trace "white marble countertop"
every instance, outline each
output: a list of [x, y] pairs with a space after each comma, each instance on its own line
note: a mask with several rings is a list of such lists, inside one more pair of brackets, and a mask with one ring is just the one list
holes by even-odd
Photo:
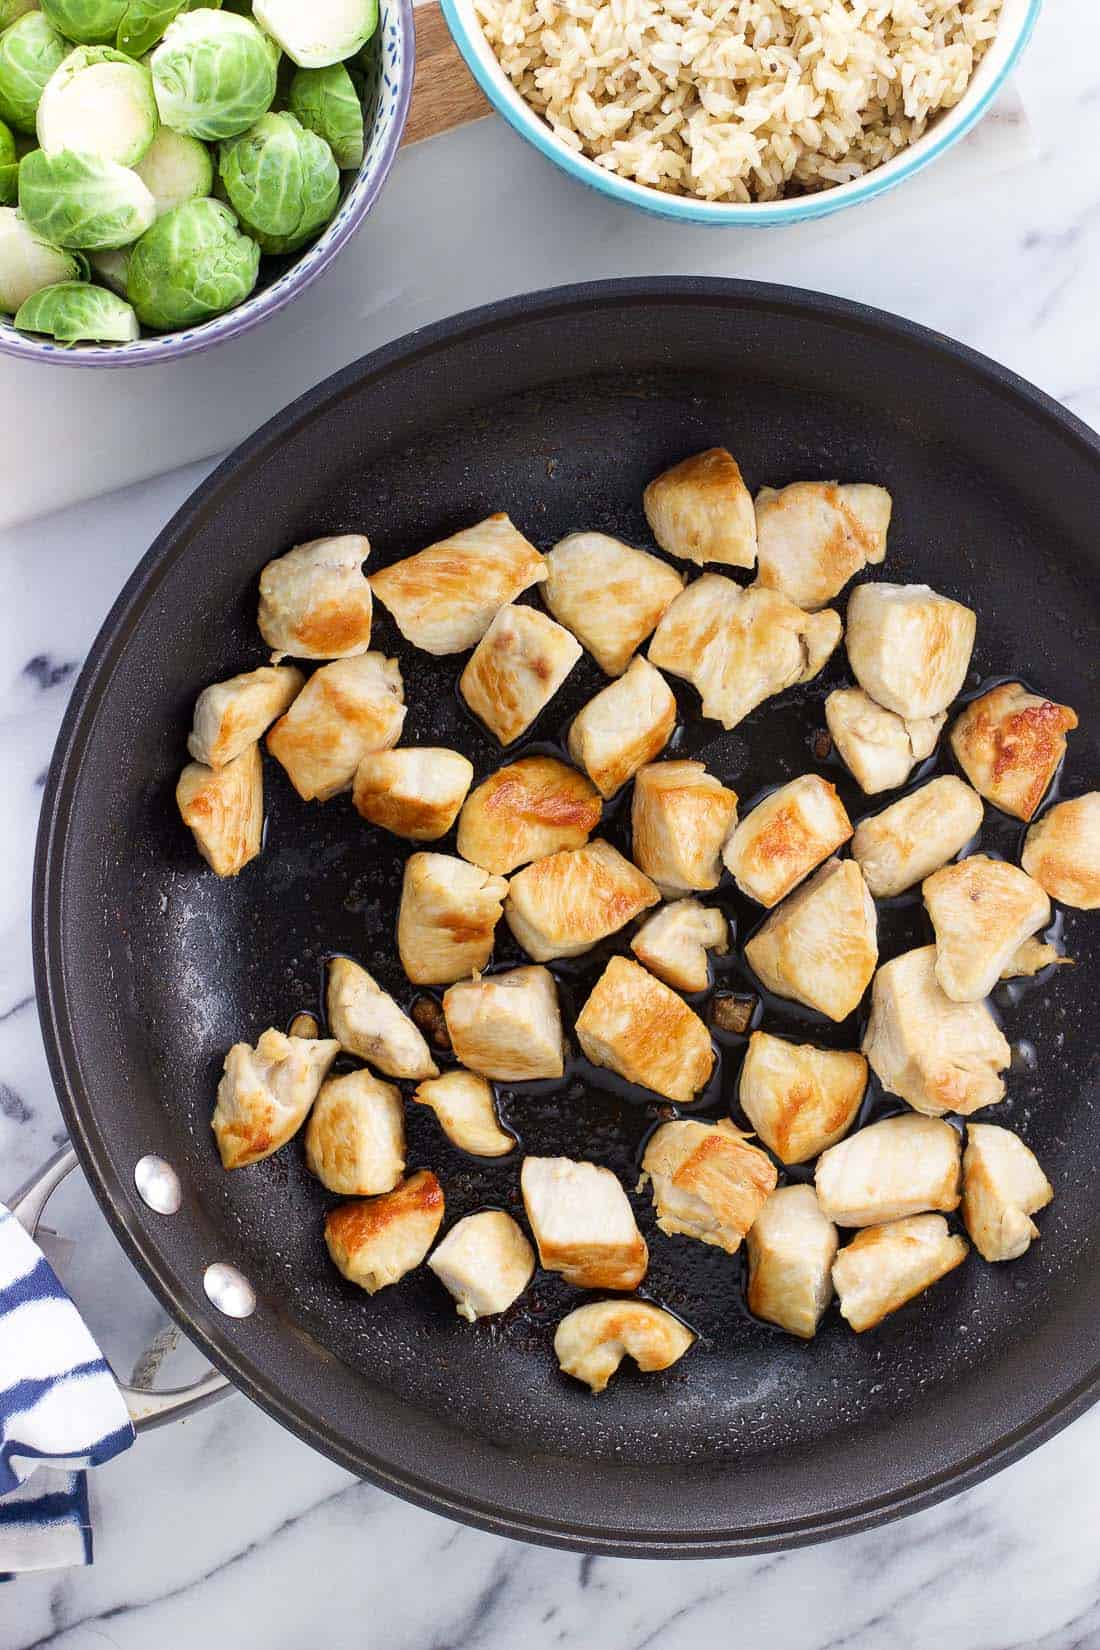
[[[871, 1534], [767, 1559], [667, 1564], [581, 1559], [458, 1528], [348, 1478], [235, 1395], [188, 1423], [160, 1430], [94, 1477], [97, 1561], [92, 1570], [24, 1579], [0, 1590], [0, 1650], [91, 1650], [107, 1644], [125, 1650], [300, 1650], [317, 1645], [446, 1650], [595, 1642], [602, 1650], [705, 1650], [725, 1642], [766, 1650], [1061, 1650], [1100, 1645], [1100, 1410], [1021, 1463], [958, 1500]], [[559, 177], [493, 122], [404, 157], [382, 207], [395, 225], [401, 199], [423, 187], [428, 206], [410, 217], [381, 274], [390, 299], [365, 346], [450, 310], [557, 279], [704, 269], [818, 287], [898, 311], [963, 339], [1022, 372], [1100, 426], [1100, 9], [1094, 0], [1050, 0], [1019, 80], [1037, 140], [1035, 160], [959, 189], [934, 171], [900, 194], [817, 227], [767, 234], [680, 233], [599, 200]], [[11, 1192], [62, 1137], [35, 1017], [27, 924], [35, 821], [50, 750], [73, 676], [116, 591], [166, 518], [209, 466], [200, 465], [0, 534], [0, 769], [7, 776], [0, 818], [0, 1192]], [[122, 1256], [83, 1186], [69, 1187], [51, 1207], [51, 1223], [77, 1241], [65, 1272], [109, 1354], [127, 1368], [156, 1329], [160, 1313]], [[451, 303], [416, 275], [436, 242], [431, 207], [466, 162], [492, 157], [499, 214], [476, 239], [478, 256], [456, 262]], [[67, 374], [46, 372], [54, 393], [64, 395]]]

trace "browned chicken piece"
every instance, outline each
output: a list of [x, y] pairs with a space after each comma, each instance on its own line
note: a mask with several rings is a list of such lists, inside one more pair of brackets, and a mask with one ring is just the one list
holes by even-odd
[[391, 1191], [398, 1183], [405, 1169], [404, 1109], [400, 1091], [392, 1084], [382, 1082], [363, 1068], [325, 1081], [310, 1115], [305, 1135], [306, 1165], [329, 1191], [345, 1196], [367, 1196]]
[[967, 1127], [967, 1145], [963, 1158], [962, 1216], [972, 1242], [986, 1261], [995, 1262], [1020, 1258], [1040, 1234], [1030, 1216], [1052, 1202], [1054, 1192], [1031, 1149], [1010, 1129], [994, 1125], [969, 1123]]
[[184, 823], [191, 831], [200, 855], [219, 877], [234, 877], [260, 853], [264, 815], [262, 762], [257, 744], [252, 744], [221, 768], [214, 769], [197, 762], [189, 763], [181, 772], [176, 789], [176, 802]]
[[374, 574], [370, 581], [375, 596], [388, 609], [406, 639], [429, 654], [440, 656], [471, 649], [481, 640], [496, 613], [530, 587], [547, 579], [546, 561], [504, 513], [498, 513]]
[[1100, 792], [1094, 791], [1079, 797], [1055, 804], [1028, 831], [1022, 861], [1023, 869], [1040, 884], [1051, 898], [1075, 909], [1092, 910], [1100, 908]]
[[806, 611], [824, 607], [864, 566], [883, 562], [892, 510], [892, 496], [883, 488], [868, 484], [840, 484], [833, 482], [796, 482], [778, 491], [766, 487], [757, 494], [755, 504], [759, 560], [758, 583], [778, 590]]
[[1078, 726], [1078, 719], [1073, 709], [1030, 693], [1018, 683], [1004, 683], [977, 698], [967, 706], [952, 727], [950, 741], [954, 754], [975, 789], [999, 809], [1024, 821], [1032, 820], [1066, 752], [1066, 734]]
[[494, 1158], [509, 1155], [517, 1145], [516, 1139], [501, 1128], [498, 1121], [492, 1088], [484, 1078], [469, 1071], [452, 1070], [419, 1084], [412, 1097], [413, 1101], [429, 1107], [435, 1114], [448, 1139], [462, 1150], [476, 1156]]
[[855, 1010], [871, 980], [877, 961], [877, 922], [875, 908], [858, 865], [852, 860], [831, 859], [769, 916], [744, 949], [747, 960], [768, 990], [811, 1007], [839, 1023]]
[[457, 1314], [469, 1322], [502, 1313], [512, 1306], [529, 1284], [535, 1269], [535, 1253], [516, 1221], [503, 1210], [491, 1209], [470, 1214], [456, 1223], [430, 1257], [428, 1265], [455, 1300]]
[[1073, 959], [1059, 952], [1054, 945], [1032, 938], [1026, 940], [1001, 971], [1000, 977], [1001, 981], [1034, 976], [1049, 966], [1073, 966]]
[[460, 859], [433, 852], [417, 852], [406, 861], [397, 928], [398, 953], [406, 975], [413, 984], [448, 984], [484, 969], [492, 953], [495, 933], [509, 884]]
[[342, 1203], [329, 1211], [325, 1219], [324, 1234], [330, 1258], [345, 1278], [372, 1294], [397, 1282], [424, 1261], [441, 1226], [445, 1210], [444, 1192], [433, 1172], [421, 1169], [401, 1182], [395, 1189], [378, 1197]]
[[694, 899], [681, 899], [662, 907], [646, 920], [631, 941], [631, 949], [639, 960], [664, 983], [677, 990], [691, 993], [705, 990], [709, 982], [708, 950], [724, 956], [729, 950], [729, 930], [725, 916], [718, 908], [704, 906]]
[[1015, 865], [974, 854], [931, 875], [922, 885], [923, 899], [936, 935], [936, 979], [946, 995], [956, 1002], [977, 1002], [987, 997], [1024, 941], [1051, 922], [1050, 901], [1040, 886]]
[[617, 955], [608, 962], [575, 1023], [576, 1034], [587, 1059], [678, 1104], [688, 1104], [705, 1087], [713, 1070], [715, 1058], [706, 1026], [679, 996], [635, 962]]
[[335, 956], [328, 964], [326, 1003], [330, 1030], [345, 1052], [370, 1063], [386, 1075], [401, 1079], [419, 1079], [436, 1075], [438, 1069], [420, 1031], [389, 994], [380, 988], [368, 971], [347, 957]]
[[597, 789], [585, 775], [551, 756], [535, 755], [504, 766], [477, 786], [463, 805], [458, 827], [457, 846], [460, 856], [497, 875], [505, 875], [520, 866], [563, 850], [582, 847], [600, 822], [603, 804]]
[[742, 819], [724, 847], [723, 858], [741, 892], [770, 909], [853, 835], [851, 822], [834, 786], [819, 776], [807, 773], [774, 790]]
[[907, 720], [880, 706], [861, 688], [835, 689], [824, 702], [828, 731], [839, 754], [865, 793], [874, 794], [899, 787], [905, 783], [915, 765], [930, 756], [946, 721], [946, 711], [930, 718]]
[[452, 985], [444, 995], [443, 1006], [455, 1055], [462, 1063], [483, 1076], [502, 1081], [521, 1081], [560, 1077], [564, 1070], [564, 1042], [555, 982], [547, 968], [526, 966]]
[[576, 532], [560, 540], [546, 558], [549, 575], [541, 594], [552, 615], [575, 635], [609, 677], [621, 676], [637, 649], [651, 633], [667, 606], [683, 587], [683, 577], [660, 559], [599, 532]]
[[273, 664], [285, 656], [314, 660], [331, 660], [365, 653], [370, 644], [372, 624], [372, 594], [362, 566], [370, 553], [370, 543], [364, 535], [350, 534], [309, 541], [267, 564], [261, 574], [258, 625], [265, 642], [273, 649]]
[[874, 1123], [825, 1150], [815, 1168], [815, 1186], [822, 1213], [842, 1227], [857, 1227], [875, 1225], [927, 1211], [951, 1212], [959, 1206], [961, 1136], [943, 1119], [907, 1113]]
[[289, 1037], [271, 1027], [262, 1034], [255, 1047], [242, 1043], [233, 1046], [226, 1056], [211, 1124], [224, 1168], [233, 1169], [263, 1160], [283, 1146], [300, 1129], [340, 1048], [335, 1040], [317, 1040]]
[[922, 585], [863, 583], [853, 591], [848, 603], [846, 641], [849, 662], [860, 686], [879, 704], [910, 721], [934, 717], [946, 710], [965, 684], [976, 633], [976, 615], [972, 610]]
[[636, 776], [632, 805], [632, 850], [638, 866], [666, 891], [679, 892], [714, 889], [721, 877], [721, 849], [737, 817], [737, 793], [727, 788], [698, 761], [676, 760], [646, 765]]
[[298, 668], [266, 666], [211, 685], [200, 694], [195, 706], [192, 731], [188, 740], [188, 751], [194, 760], [214, 768], [220, 768], [257, 742], [274, 720], [285, 712], [302, 687], [305, 678]]
[[659, 546], [668, 553], [699, 565], [710, 562], [745, 568], [754, 567], [757, 551], [756, 519], [752, 499], [736, 461], [725, 448], [714, 448], [687, 458], [652, 481], [645, 490], [643, 499], [646, 516]]
[[623, 675], [588, 702], [573, 721], [568, 738], [569, 755], [590, 777], [604, 798], [612, 797], [639, 769], [659, 755], [668, 742], [676, 726], [677, 710], [675, 697], [661, 674], [645, 659], [637, 656]]
[[643, 1280], [648, 1266], [648, 1250], [623, 1187], [611, 1170], [593, 1164], [564, 1158], [526, 1158], [521, 1169], [521, 1188], [529, 1224], [535, 1237], [541, 1265], [579, 1288], [631, 1290]]
[[812, 1185], [792, 1184], [778, 1188], [771, 1194], [746, 1237], [749, 1266], [747, 1300], [751, 1313], [803, 1339], [812, 1339], [832, 1295], [831, 1269], [838, 1249], [837, 1227], [822, 1213]]
[[862, 1230], [837, 1256], [832, 1274], [841, 1314], [858, 1334], [870, 1329], [961, 1264], [969, 1252], [965, 1238], [952, 1234], [942, 1215], [930, 1212]]
[[288, 1032], [288, 1036], [310, 1040], [317, 1040], [320, 1036], [320, 1023], [315, 1015], [306, 1011], [301, 1011], [293, 1017]]
[[353, 798], [355, 808], [364, 819], [401, 837], [419, 841], [435, 840], [447, 834], [463, 805], [473, 777], [473, 766], [464, 755], [442, 747], [406, 747], [370, 753], [361, 760], [354, 779]]
[[266, 735], [268, 750], [284, 767], [296, 791], [305, 800], [325, 801], [351, 787], [358, 767], [368, 753], [393, 747], [400, 737], [406, 713], [402, 680], [397, 660], [388, 660], [379, 652], [370, 652], [321, 667], [314, 673], [291, 706]]
[[580, 955], [661, 900], [656, 885], [604, 839], [598, 838], [580, 848], [562, 851], [539, 860], [517, 873], [508, 884], [505, 918], [516, 940], [533, 959], [540, 962]]
[[715, 1124], [680, 1119], [661, 1124], [650, 1137], [643, 1158], [641, 1187], [649, 1179], [659, 1228], [668, 1235], [683, 1235], [734, 1254], [776, 1185], [777, 1171], [770, 1159], [727, 1119]]
[[510, 744], [523, 734], [560, 688], [584, 651], [570, 631], [534, 607], [507, 605], [496, 614], [460, 676], [459, 688], [468, 706], [503, 746]]
[[952, 774], [936, 778], [861, 823], [856, 827], [851, 846], [852, 856], [860, 865], [869, 889], [876, 898], [893, 897], [925, 879], [955, 857], [978, 832], [984, 815], [981, 800], [969, 786]]
[[857, 1052], [819, 1048], [805, 1044], [795, 1044], [758, 1030], [751, 1035], [740, 1075], [739, 1105], [765, 1144], [787, 1165], [806, 1162], [842, 1138], [854, 1122], [867, 1087], [867, 1060]]
[[842, 623], [833, 609], [809, 615], [778, 593], [756, 585], [745, 589], [723, 575], [706, 573], [686, 587], [667, 609], [650, 642], [648, 656], [652, 664], [690, 682], [701, 695], [703, 715], [717, 720], [731, 730], [764, 700], [817, 675], [842, 638]]
[[554, 1350], [562, 1372], [588, 1385], [594, 1394], [604, 1391], [625, 1357], [632, 1358], [641, 1372], [663, 1371], [677, 1362], [693, 1345], [697, 1336], [669, 1312], [642, 1300], [613, 1300], [588, 1303], [563, 1318], [554, 1336]]

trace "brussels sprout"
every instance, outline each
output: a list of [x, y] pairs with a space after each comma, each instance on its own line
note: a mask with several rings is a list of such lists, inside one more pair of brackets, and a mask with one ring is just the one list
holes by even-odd
[[153, 196], [158, 217], [186, 201], [210, 195], [213, 187], [214, 168], [210, 152], [199, 140], [161, 126], [153, 143], [135, 170]]
[[162, 216], [131, 250], [127, 279], [127, 293], [142, 323], [162, 330], [181, 327], [215, 316], [243, 301], [252, 292], [258, 273], [260, 250], [255, 241], [239, 232], [234, 214], [220, 201], [205, 199], [187, 202]]
[[63, 61], [44, 89], [37, 112], [37, 130], [40, 146], [50, 154], [69, 149], [116, 162], [123, 166], [133, 166], [147, 152], [157, 130], [158, 118], [150, 72], [127, 56], [111, 47], [78, 47]]
[[364, 159], [364, 120], [360, 99], [350, 75], [342, 63], [322, 68], [297, 69], [290, 84], [288, 108], [301, 124], [324, 139], [331, 149], [340, 169], [357, 169]]
[[65, 345], [81, 341], [106, 342], [129, 342], [138, 338], [140, 329], [133, 308], [122, 298], [104, 288], [82, 283], [67, 282], [44, 288], [26, 300], [15, 315], [14, 324], [18, 330], [49, 335]]
[[[117, 48], [136, 58], [141, 58], [156, 45], [169, 25], [181, 11], [195, 9], [195, 0], [127, 0], [126, 9], [120, 22], [116, 40]], [[221, 0], [208, 0], [208, 9], [218, 9]]]
[[38, 10], [38, 0], [0, 0], [0, 30], [5, 29], [18, 19], [29, 12]]
[[73, 151], [49, 154], [38, 148], [21, 161], [19, 179], [19, 204], [26, 221], [36, 233], [57, 246], [91, 251], [124, 246], [137, 239], [155, 220], [155, 206], [152, 195], [137, 174], [111, 161]]
[[72, 48], [39, 11], [28, 13], [0, 34], [0, 115], [10, 126], [27, 133], [34, 133], [36, 112], [44, 87]]
[[79, 44], [96, 45], [110, 44], [115, 40], [120, 21], [126, 8], [127, 0], [40, 0], [42, 11], [49, 21], [69, 40]]
[[284, 253], [298, 249], [333, 215], [339, 200], [339, 172], [328, 145], [289, 114], [267, 114], [247, 133], [220, 146], [219, 167], [220, 182], [244, 229], [256, 239], [263, 252]]
[[122, 297], [128, 297], [127, 284], [127, 274], [130, 251], [129, 247], [92, 253], [88, 260], [92, 271], [100, 282]]
[[310, 0], [306, 5], [300, 0], [254, 0], [253, 11], [257, 21], [297, 65], [310, 68], [326, 67], [354, 56], [374, 33], [378, 22], [378, 0]]
[[4, 123], [0, 121], [0, 205], [12, 205], [17, 198], [18, 160], [16, 144], [13, 134]]
[[210, 141], [234, 137], [251, 126], [269, 107], [275, 95], [278, 49], [250, 20], [233, 14], [204, 8], [177, 16], [153, 54], [152, 71], [161, 120], [172, 129]]
[[10, 207], [0, 207], [0, 311], [14, 314], [28, 297], [40, 289], [53, 284], [82, 279], [88, 268], [81, 258], [47, 243], [33, 232], [20, 213]]

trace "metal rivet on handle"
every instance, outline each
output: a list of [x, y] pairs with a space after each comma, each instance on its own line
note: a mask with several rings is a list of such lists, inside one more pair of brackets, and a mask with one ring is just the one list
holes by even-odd
[[182, 1198], [181, 1182], [176, 1172], [164, 1159], [154, 1155], [145, 1155], [137, 1163], [134, 1170], [135, 1185], [142, 1199], [149, 1208], [162, 1215], [173, 1215], [180, 1209]]
[[207, 1267], [203, 1279], [205, 1291], [212, 1304], [226, 1316], [241, 1319], [251, 1316], [257, 1304], [254, 1290], [242, 1273], [230, 1263], [216, 1262]]

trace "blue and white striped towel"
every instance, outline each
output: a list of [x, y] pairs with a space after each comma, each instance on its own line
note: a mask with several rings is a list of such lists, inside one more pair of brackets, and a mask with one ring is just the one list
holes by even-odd
[[12, 1214], [0, 1204], [0, 1581], [19, 1571], [48, 1569], [90, 1563], [92, 1549], [84, 1468], [101, 1464], [128, 1447], [135, 1436], [123, 1398], [106, 1362], [42, 1252]]

